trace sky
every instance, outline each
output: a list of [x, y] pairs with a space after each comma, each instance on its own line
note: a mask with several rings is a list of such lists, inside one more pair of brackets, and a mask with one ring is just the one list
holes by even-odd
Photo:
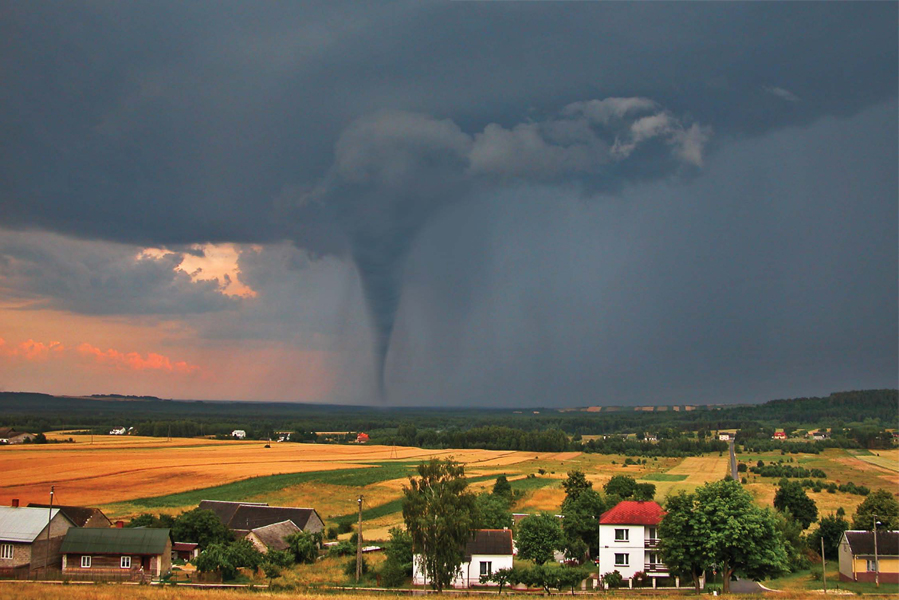
[[263, 400], [388, 405], [512, 407], [732, 403], [899, 386], [899, 39], [897, 2], [710, 3], [256, 2], [0, 2], [0, 390], [68, 394], [117, 393], [191, 399]]

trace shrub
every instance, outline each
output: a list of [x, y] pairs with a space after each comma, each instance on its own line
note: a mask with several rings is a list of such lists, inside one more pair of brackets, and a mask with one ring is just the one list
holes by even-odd
[[[357, 559], [353, 558], [346, 563], [344, 567], [344, 574], [350, 577], [354, 578], [356, 573], [356, 560]], [[361, 561], [361, 573], [363, 577], [369, 572], [369, 566], [367, 561], [364, 556]]]

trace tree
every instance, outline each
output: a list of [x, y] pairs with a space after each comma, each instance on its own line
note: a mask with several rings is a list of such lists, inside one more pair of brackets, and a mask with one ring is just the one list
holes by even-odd
[[288, 545], [288, 551], [292, 554], [295, 561], [301, 564], [310, 564], [315, 562], [318, 554], [318, 545], [313, 535], [304, 531], [299, 531], [285, 537], [285, 541]]
[[489, 574], [480, 576], [479, 581], [483, 584], [490, 582], [496, 583], [498, 586], [498, 593], [501, 594], [505, 585], [512, 581], [514, 570], [511, 568], [504, 568], [502, 569], [498, 569]]
[[518, 526], [518, 533], [517, 538], [519, 558], [531, 560], [540, 565], [553, 559], [554, 551], [561, 549], [565, 541], [562, 529], [556, 516], [549, 513], [541, 513], [541, 514], [528, 517], [521, 521]]
[[503, 497], [510, 503], [512, 499], [512, 488], [506, 476], [503, 474], [497, 478], [492, 491], [492, 495]]
[[881, 524], [877, 525], [877, 530], [894, 530], [899, 529], [899, 502], [887, 489], [880, 489], [869, 494], [866, 498], [857, 508], [853, 519], [852, 528], [858, 530], [873, 530], [875, 518]]
[[576, 470], [572, 470], [567, 473], [567, 478], [563, 480], [562, 485], [566, 493], [566, 501], [575, 499], [583, 492], [592, 488], [592, 483], [587, 480], [585, 475], [582, 471]]
[[651, 483], [637, 483], [635, 487], [633, 499], [639, 501], [652, 501], [654, 498], [656, 490], [656, 486]]
[[712, 565], [711, 528], [705, 514], [699, 506], [695, 495], [683, 492], [669, 497], [665, 507], [666, 513], [659, 526], [660, 548], [660, 557], [673, 573], [682, 577], [692, 579], [697, 595], [701, 590], [700, 584], [702, 575]]
[[776, 509], [781, 512], [787, 511], [792, 514], [793, 518], [802, 525], [803, 530], [808, 528], [811, 524], [817, 520], [818, 512], [815, 502], [809, 498], [801, 484], [796, 481], [782, 480], [781, 485], [776, 492], [773, 504]]
[[709, 524], [711, 557], [720, 568], [724, 579], [724, 592], [729, 594], [731, 578], [735, 573], [754, 580], [783, 573], [787, 568], [787, 558], [782, 537], [774, 515], [769, 509], [762, 509], [754, 505], [752, 497], [739, 483], [732, 480], [722, 480], [709, 483], [697, 489], [696, 497], [699, 508], [704, 514]]
[[471, 538], [476, 516], [476, 496], [467, 490], [468, 482], [464, 475], [464, 467], [451, 459], [443, 460], [434, 459], [417, 467], [419, 478], [409, 477], [410, 485], [404, 488], [403, 517], [421, 561], [420, 565], [432, 588], [440, 592], [451, 583], [456, 572], [464, 560], [465, 543]]
[[625, 499], [631, 498], [636, 493], [637, 484], [633, 477], [623, 475], [614, 475], [604, 486], [604, 490], [607, 495], [613, 495]]
[[390, 537], [385, 546], [386, 559], [383, 564], [380, 571], [382, 582], [386, 587], [397, 587], [403, 584], [406, 578], [412, 575], [413, 567], [412, 537], [408, 532], [398, 527], [389, 529]]
[[228, 545], [227, 549], [232, 563], [236, 567], [248, 568], [255, 570], [263, 563], [264, 557], [248, 539], [241, 539]]
[[201, 549], [205, 548], [209, 545], [215, 543], [227, 544], [233, 540], [233, 534], [212, 511], [198, 508], [183, 513], [176, 518], [171, 529], [172, 538], [181, 542], [190, 542], [197, 543]]
[[562, 509], [563, 519], [562, 523], [565, 540], [566, 555], [571, 558], [582, 562], [586, 557], [598, 555], [598, 518], [606, 509], [605, 501], [599, 493], [592, 489], [583, 490], [575, 499], [567, 499], [563, 502]]
[[564, 588], [570, 589], [572, 595], [574, 595], [575, 588], [585, 579], [589, 576], [590, 570], [580, 567], [561, 567], [556, 575], [556, 586], [560, 591]]
[[834, 559], [838, 554], [840, 541], [844, 532], [849, 529], [849, 524], [840, 514], [833, 514], [821, 518], [818, 528], [810, 535], [808, 543], [810, 548], [819, 553], [821, 552], [821, 540], [824, 539], [824, 553], [826, 558]]
[[478, 528], [496, 529], [511, 528], [513, 519], [507, 499], [503, 496], [484, 493], [477, 496], [476, 502], [478, 518]]
[[802, 534], [804, 528], [799, 520], [795, 519], [788, 508], [786, 511], [776, 513], [778, 529], [784, 541], [784, 548], [787, 559], [787, 565], [790, 572], [797, 572], [809, 567], [809, 561], [805, 553], [807, 546], [807, 540]]
[[236, 575], [237, 569], [232, 562], [226, 543], [216, 542], [208, 545], [198, 556], [196, 560], [196, 567], [199, 572], [219, 572], [223, 579], [232, 579]]

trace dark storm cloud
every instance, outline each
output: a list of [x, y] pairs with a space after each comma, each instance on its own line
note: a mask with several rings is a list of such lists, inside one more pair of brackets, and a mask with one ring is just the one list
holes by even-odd
[[237, 308], [238, 300], [225, 295], [217, 280], [193, 280], [190, 274], [176, 269], [183, 261], [183, 252], [170, 252], [155, 257], [140, 256], [138, 248], [119, 244], [77, 240], [55, 235], [0, 231], [0, 295], [6, 299], [27, 300], [31, 308], [38, 307], [65, 310], [86, 315], [185, 315]]
[[[0, 219], [5, 227], [46, 229], [72, 235], [146, 245], [187, 245], [204, 241], [271, 242], [288, 239], [313, 254], [349, 255], [357, 265], [374, 326], [376, 353], [385, 360], [405, 282], [404, 264], [421, 230], [452, 203], [544, 185], [572, 186], [580, 196], [616, 196], [637, 182], [697, 177], [710, 145], [813, 123], [829, 116], [847, 116], [895, 98], [897, 85], [896, 3], [521, 3], [396, 3], [375, 6], [330, 2], [263, 5], [246, 3], [24, 4], [8, 6], [2, 18], [0, 168]], [[531, 205], [513, 206], [509, 210], [533, 212]]]

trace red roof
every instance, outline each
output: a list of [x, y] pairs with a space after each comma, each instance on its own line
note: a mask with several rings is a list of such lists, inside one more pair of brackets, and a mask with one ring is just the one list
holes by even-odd
[[600, 518], [600, 524], [654, 525], [658, 525], [665, 513], [660, 505], [653, 501], [622, 501], [610, 510], [602, 514]]
[[172, 549], [176, 551], [191, 551], [199, 546], [197, 543], [173, 542]]

